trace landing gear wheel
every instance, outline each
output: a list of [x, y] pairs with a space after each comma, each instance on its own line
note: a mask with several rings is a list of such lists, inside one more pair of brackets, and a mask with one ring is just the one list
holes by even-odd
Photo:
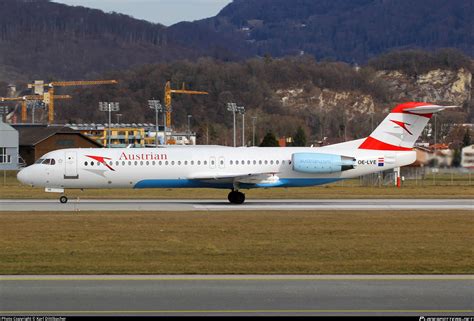
[[245, 194], [241, 192], [235, 191], [231, 191], [228, 195], [228, 199], [230, 203], [235, 204], [243, 204], [245, 201]]
[[60, 202], [64, 204], [67, 203], [68, 199], [66, 196], [61, 196], [59, 200], [60, 200]]

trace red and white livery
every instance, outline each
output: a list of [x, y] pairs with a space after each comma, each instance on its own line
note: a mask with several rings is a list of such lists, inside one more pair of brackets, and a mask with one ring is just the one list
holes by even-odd
[[[228, 198], [231, 203], [241, 204], [246, 200], [242, 189], [257, 188], [314, 186], [408, 165], [415, 161], [416, 155], [413, 146], [434, 113], [457, 106], [443, 106], [419, 102], [409, 102], [397, 106], [367, 138], [321, 147], [288, 147], [282, 148], [203, 146], [121, 149], [66, 149], [49, 152], [34, 164], [23, 169], [18, 174], [18, 180], [25, 184], [45, 187], [45, 191], [63, 193], [66, 189], [111, 188], [220, 188], [231, 189]], [[67, 196], [61, 195], [61, 202], [67, 202]]]

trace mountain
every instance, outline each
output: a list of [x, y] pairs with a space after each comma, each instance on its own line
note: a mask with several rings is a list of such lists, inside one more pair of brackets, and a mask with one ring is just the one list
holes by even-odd
[[80, 7], [73, 7], [44, 0], [1, 0], [0, 5], [0, 79], [29, 81], [33, 79], [55, 79], [94, 78], [109, 70], [127, 69], [134, 65], [162, 61], [162, 62], [195, 56], [190, 50], [168, 42], [164, 26], [140, 20], [119, 13], [105, 13], [99, 10]]
[[474, 57], [474, 33], [472, 19], [474, 15], [474, 1], [461, 0], [235, 0], [214, 17], [193, 22], [182, 22], [169, 27], [140, 20], [119, 13], [105, 13], [99, 10], [64, 5], [45, 0], [0, 0], [0, 80], [25, 82], [35, 79], [91, 79], [103, 76], [104, 72], [129, 69], [135, 66], [151, 63], [165, 63], [184, 59], [195, 60], [200, 57], [211, 57], [220, 61], [240, 61], [257, 56], [282, 57], [292, 55], [309, 54], [320, 60], [333, 60], [363, 64], [373, 57], [390, 50], [417, 48], [431, 50], [447, 47], [454, 47]]
[[342, 61], [363, 63], [372, 57], [389, 50], [418, 48], [431, 50], [440, 48], [455, 47], [474, 57], [474, 25], [472, 21], [474, 14], [474, 2], [462, 0], [299, 0], [234, 0], [215, 17], [195, 22], [191, 24], [185, 23], [175, 25], [170, 28], [178, 35], [176, 39], [182, 43], [190, 43], [201, 48], [213, 43], [206, 39], [202, 43], [202, 30], [208, 28], [208, 35], [219, 34], [228, 34], [241, 41], [236, 47], [246, 46], [249, 51], [260, 56], [267, 55], [278, 57], [303, 53], [312, 55], [319, 59], [329, 59]]

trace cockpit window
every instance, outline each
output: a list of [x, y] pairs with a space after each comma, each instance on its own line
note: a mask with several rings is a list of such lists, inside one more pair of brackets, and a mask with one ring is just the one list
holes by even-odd
[[45, 160], [41, 158], [39, 159], [34, 163], [36, 164], [40, 164]]
[[51, 161], [51, 159], [45, 159], [42, 164], [49, 165], [50, 165]]
[[55, 159], [51, 159], [51, 161], [50, 165], [55, 165], [56, 161], [55, 163]]

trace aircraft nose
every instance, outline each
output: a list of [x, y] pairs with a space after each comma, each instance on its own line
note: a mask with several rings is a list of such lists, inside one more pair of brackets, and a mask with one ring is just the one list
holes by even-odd
[[28, 168], [24, 168], [18, 172], [17, 177], [18, 181], [19, 181], [24, 184], [29, 184], [28, 181]]

